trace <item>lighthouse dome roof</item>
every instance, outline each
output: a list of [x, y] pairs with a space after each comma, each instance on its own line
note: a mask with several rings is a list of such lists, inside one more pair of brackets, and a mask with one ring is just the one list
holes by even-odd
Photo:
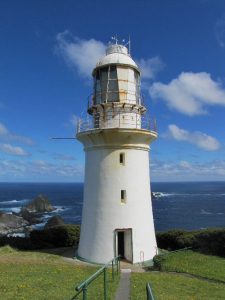
[[139, 70], [138, 66], [137, 65], [131, 57], [129, 53], [128, 54], [128, 50], [124, 45], [114, 44], [112, 45], [110, 45], [106, 50], [106, 55], [100, 59], [96, 65], [96, 68], [106, 65], [113, 64], [120, 64], [129, 65], [133, 67], [138, 70]]

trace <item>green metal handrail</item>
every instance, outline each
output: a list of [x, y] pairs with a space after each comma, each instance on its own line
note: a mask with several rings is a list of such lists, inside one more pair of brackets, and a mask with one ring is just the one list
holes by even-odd
[[112, 268], [112, 278], [114, 281], [115, 275], [114, 266], [116, 266], [116, 271], [117, 275], [118, 275], [120, 268], [120, 256], [117, 256], [111, 260], [103, 266], [97, 271], [89, 277], [84, 281], [77, 285], [75, 289], [77, 292], [77, 294], [70, 300], [77, 299], [78, 295], [82, 293], [83, 293], [83, 300], [87, 300], [87, 289], [89, 285], [103, 273], [104, 273], [104, 300], [107, 300], [107, 268], [108, 268], [110, 264]]
[[147, 300], [155, 300], [155, 298], [154, 298], [150, 283], [148, 283], [150, 282], [146, 283], [146, 290], [147, 296]]

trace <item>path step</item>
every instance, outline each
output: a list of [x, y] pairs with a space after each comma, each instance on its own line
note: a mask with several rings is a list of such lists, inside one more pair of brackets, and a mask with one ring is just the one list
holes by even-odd
[[121, 274], [119, 286], [117, 290], [115, 300], [129, 300], [130, 298], [130, 285], [131, 269], [121, 269]]

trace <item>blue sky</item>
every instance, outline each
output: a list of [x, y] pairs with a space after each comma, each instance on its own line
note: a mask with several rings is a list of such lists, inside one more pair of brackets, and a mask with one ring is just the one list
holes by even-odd
[[151, 116], [157, 118], [159, 139], [151, 145], [151, 180], [156, 181], [225, 180], [225, 74], [225, 2], [221, 0], [153, 0], [107, 1], [95, 0], [89, 1], [19, 0], [0, 1], [0, 181], [83, 181], [84, 171], [84, 155], [81, 144], [75, 140], [50, 141], [49, 137], [73, 137], [75, 133], [75, 123], [78, 116], [86, 114], [87, 100], [92, 91], [91, 71], [96, 61], [102, 55], [111, 36], [116, 34], [121, 40], [131, 35], [131, 54], [142, 70], [142, 91]]

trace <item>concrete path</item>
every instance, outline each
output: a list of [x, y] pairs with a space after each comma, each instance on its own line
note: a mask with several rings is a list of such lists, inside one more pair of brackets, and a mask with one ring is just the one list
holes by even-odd
[[121, 274], [119, 286], [117, 290], [115, 300], [129, 300], [130, 298], [130, 285], [131, 269], [121, 269]]

